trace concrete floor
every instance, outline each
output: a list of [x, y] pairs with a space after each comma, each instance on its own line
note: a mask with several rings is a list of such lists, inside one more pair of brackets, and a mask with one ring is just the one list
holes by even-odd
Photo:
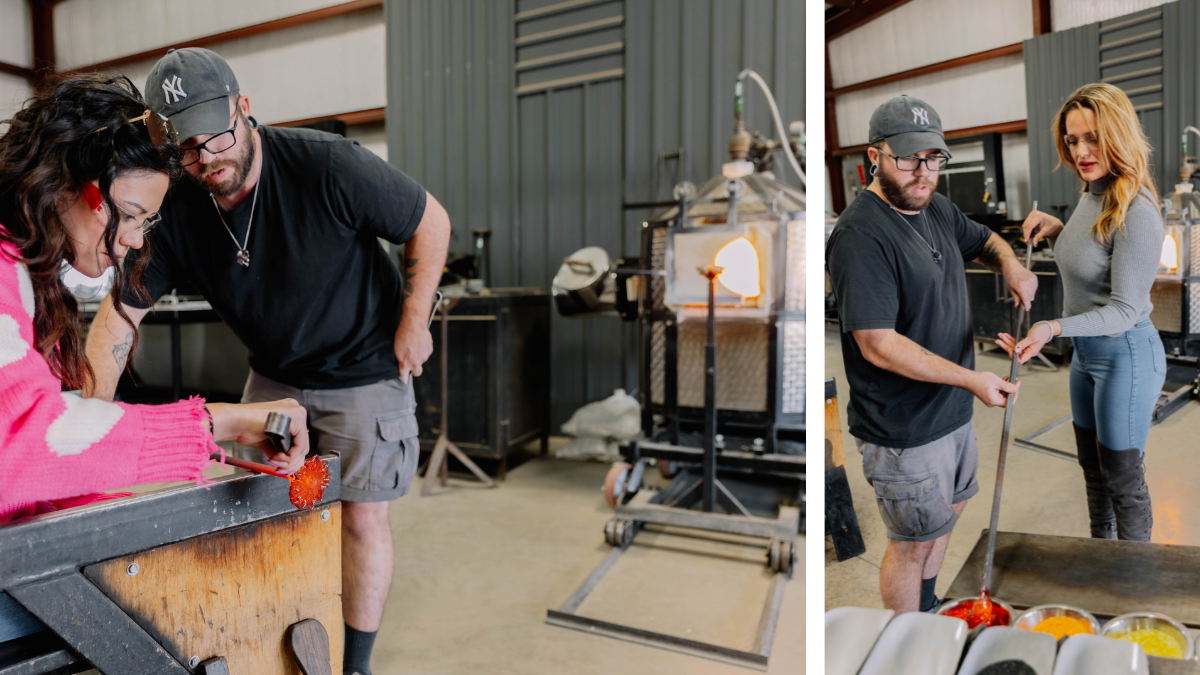
[[[998, 530], [1089, 537], [1083, 477], [1077, 464], [1010, 444]], [[875, 503], [874, 492], [863, 476], [860, 456], [846, 426], [847, 385], [838, 328], [825, 326], [825, 376], [837, 378], [848, 477], [867, 552], [862, 556], [838, 563], [830, 540], [826, 539], [825, 588], [826, 609], [841, 606], [882, 607], [877, 576], [886, 544], [886, 532]], [[1193, 401], [1151, 430], [1146, 453], [1147, 481], [1153, 502], [1155, 521], [1152, 540], [1159, 543], [1200, 545], [1200, 519], [1195, 518], [1195, 487], [1200, 481], [1200, 463], [1196, 463], [1194, 450], [1200, 422], [1200, 405]], [[976, 399], [974, 422], [980, 450], [979, 493], [970, 500], [951, 537], [936, 589], [941, 598], [970, 553], [982, 530], [988, 528], [1004, 408], [989, 409]], [[1022, 367], [1020, 396], [1013, 413], [1012, 438], [1023, 436], [1070, 413], [1068, 371], [1064, 366], [1056, 374], [1040, 366], [1032, 371]], [[1074, 437], [1069, 423], [1037, 438], [1040, 444], [1074, 452]], [[976, 368], [1007, 376], [1010, 362], [1003, 352], [976, 353]]]
[[[510, 471], [495, 491], [453, 474], [447, 487], [422, 500], [416, 481], [413, 494], [392, 503], [390, 514], [396, 550], [394, 580], [372, 661], [373, 675], [546, 674], [640, 674], [739, 675], [755, 670], [544, 624], [546, 609], [559, 607], [609, 552], [601, 531], [612, 513], [599, 492], [609, 465], [533, 457]], [[644, 531], [578, 609], [580, 615], [750, 651], [773, 576], [765, 570], [763, 546]], [[803, 673], [805, 649], [804, 539], [799, 540], [795, 574], [788, 583], [767, 673]], [[566, 439], [552, 439], [552, 453]], [[161, 486], [139, 486], [138, 492]]]

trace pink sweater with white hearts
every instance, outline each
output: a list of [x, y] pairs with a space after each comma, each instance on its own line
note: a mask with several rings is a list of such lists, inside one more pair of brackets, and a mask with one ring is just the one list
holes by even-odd
[[52, 510], [56, 507], [45, 502], [88, 495], [83, 502], [76, 498], [58, 506], [103, 500], [104, 496], [90, 493], [150, 482], [188, 480], [201, 481], [203, 468], [210, 463], [209, 456], [218, 449], [202, 422], [205, 418], [204, 399], [197, 398], [166, 405], [125, 405], [66, 393], [35, 346], [33, 319], [35, 307], [32, 285], [25, 266], [15, 261], [16, 247], [0, 241], [0, 522]]

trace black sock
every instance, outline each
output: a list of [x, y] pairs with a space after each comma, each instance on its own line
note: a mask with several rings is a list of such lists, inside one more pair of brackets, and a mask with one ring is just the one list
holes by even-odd
[[359, 631], [345, 623], [345, 639], [343, 669], [346, 675], [357, 672], [361, 675], [370, 675], [370, 659], [377, 631], [371, 632]]
[[921, 588], [920, 611], [924, 612], [933, 609], [936, 605], [935, 587], [937, 578], [935, 574], [935, 577], [928, 579], [923, 579], [921, 583]]

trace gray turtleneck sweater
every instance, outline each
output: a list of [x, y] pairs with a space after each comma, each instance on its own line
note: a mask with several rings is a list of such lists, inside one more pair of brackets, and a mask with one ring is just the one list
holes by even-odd
[[1158, 269], [1164, 237], [1164, 227], [1158, 206], [1146, 189], [1130, 206], [1124, 224], [1124, 232], [1115, 229], [1110, 243], [1103, 244], [1092, 237], [1092, 227], [1102, 212], [1103, 193], [1112, 178], [1108, 177], [1090, 183], [1073, 214], [1054, 242], [1054, 252], [1064, 289], [1062, 336], [1116, 336], [1128, 330], [1151, 314], [1150, 292]]

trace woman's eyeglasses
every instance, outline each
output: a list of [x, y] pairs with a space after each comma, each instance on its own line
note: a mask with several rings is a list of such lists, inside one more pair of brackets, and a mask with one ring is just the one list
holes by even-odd
[[[149, 109], [140, 116], [128, 119], [125, 123], [143, 122], [148, 129], [152, 142], [159, 146], [164, 146], [178, 143], [177, 133], [171, 121]], [[95, 130], [91, 133], [97, 133], [110, 128], [106, 126]]]
[[[139, 227], [143, 235], [149, 233], [155, 226], [161, 222], [161, 214], [156, 212], [141, 221]], [[119, 206], [116, 207], [121, 214], [123, 222], [137, 222], [137, 217], [131, 214]]]
[[1088, 132], [1081, 136], [1063, 135], [1063, 142], [1071, 152], [1076, 151], [1081, 142], [1089, 149], [1094, 151], [1099, 148], [1099, 139], [1095, 132]]

